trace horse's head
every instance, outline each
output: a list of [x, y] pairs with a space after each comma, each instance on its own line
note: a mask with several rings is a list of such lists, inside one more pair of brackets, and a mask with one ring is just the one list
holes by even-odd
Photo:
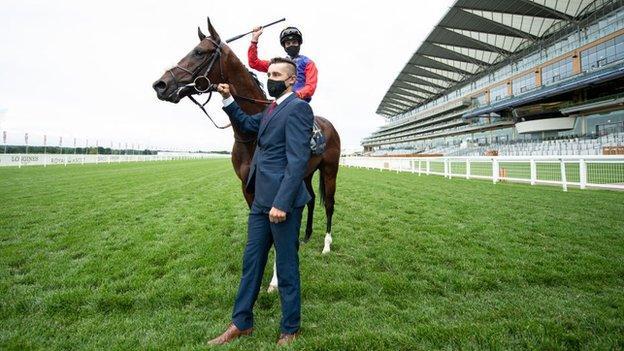
[[210, 36], [204, 35], [198, 26], [199, 44], [180, 60], [178, 64], [165, 72], [160, 79], [153, 83], [153, 87], [156, 92], [158, 99], [175, 103], [179, 102], [183, 97], [211, 89], [210, 83], [216, 84], [223, 82], [223, 68], [220, 61], [227, 47], [222, 43], [218, 34], [208, 19], [208, 28]]

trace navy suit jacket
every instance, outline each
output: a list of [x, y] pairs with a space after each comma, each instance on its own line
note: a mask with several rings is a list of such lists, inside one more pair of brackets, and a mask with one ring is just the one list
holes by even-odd
[[247, 115], [235, 101], [223, 108], [230, 118], [242, 131], [250, 133], [257, 133], [257, 146], [254, 153], [245, 189], [249, 192], [254, 193], [254, 203], [266, 208], [275, 207], [286, 212], [290, 212], [292, 208], [303, 206], [312, 199], [305, 186], [303, 179], [310, 156], [310, 140], [314, 117], [311, 107], [307, 102], [298, 98], [294, 93], [282, 101], [269, 115], [266, 111], [253, 115]]

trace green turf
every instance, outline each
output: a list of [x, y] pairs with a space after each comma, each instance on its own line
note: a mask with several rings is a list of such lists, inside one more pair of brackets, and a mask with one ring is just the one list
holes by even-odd
[[[302, 335], [295, 348], [308, 350], [555, 349], [624, 349], [624, 193], [541, 186], [458, 179], [369, 170], [342, 168], [339, 177], [332, 253], [322, 256], [324, 213], [318, 209], [313, 239], [301, 248], [303, 314]], [[207, 349], [206, 342], [226, 327], [240, 275], [247, 210], [229, 160], [209, 160], [99, 165], [10, 168], [0, 169], [0, 349], [186, 349]], [[279, 297], [262, 292], [256, 306], [256, 333], [222, 349], [272, 349], [279, 329]], [[271, 277], [267, 269], [264, 287]]]

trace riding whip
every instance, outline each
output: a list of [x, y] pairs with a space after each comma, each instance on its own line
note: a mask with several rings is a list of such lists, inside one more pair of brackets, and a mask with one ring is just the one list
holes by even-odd
[[[236, 40], [241, 38], [249, 34], [253, 33], [253, 30], [246, 33], [239, 35], [236, 36], [226, 40], [226, 43], [229, 43]], [[275, 24], [282, 22], [286, 20], [286, 18], [282, 18], [282, 19], [272, 22], [263, 26], [260, 27], [262, 28], [266, 28]]]

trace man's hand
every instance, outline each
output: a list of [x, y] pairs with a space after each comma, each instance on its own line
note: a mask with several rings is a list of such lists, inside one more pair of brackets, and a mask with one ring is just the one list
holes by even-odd
[[286, 212], [274, 207], [272, 207], [269, 213], [269, 219], [271, 223], [278, 223], [282, 222], [286, 220]]
[[256, 26], [258, 27], [253, 28], [252, 38], [251, 41], [257, 43], [261, 34], [263, 33], [263, 28], [260, 26]]
[[226, 99], [230, 97], [231, 96], [229, 84], [226, 84], [222, 83], [217, 86], [217, 91], [222, 95], [223, 99]]

